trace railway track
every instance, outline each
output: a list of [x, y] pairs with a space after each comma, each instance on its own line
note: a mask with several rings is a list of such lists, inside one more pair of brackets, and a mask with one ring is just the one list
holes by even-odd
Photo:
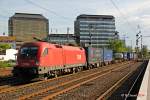
[[145, 94], [138, 94], [140, 86], [141, 86], [142, 78], [143, 80], [144, 73], [146, 69], [146, 67], [145, 67], [141, 68], [141, 69], [138, 75], [134, 81], [132, 85], [126, 95], [125, 94], [125, 99], [123, 100], [128, 100], [132, 99], [133, 100], [137, 100], [135, 99], [139, 96], [143, 96]]
[[[97, 100], [95, 99], [100, 100], [106, 100], [110, 93], [113, 92], [114, 91], [110, 91], [110, 90], [114, 90], [114, 88], [110, 89], [114, 84], [118, 83], [120, 84], [116, 86], [120, 86], [121, 83], [120, 82], [122, 81], [118, 82], [121, 78], [124, 82], [125, 77], [123, 76], [126, 76], [127, 78], [128, 75], [131, 76], [127, 73], [131, 73], [135, 71], [141, 63], [137, 63], [129, 66], [127, 65], [126, 67], [125, 65], [121, 68], [114, 70], [113, 70], [109, 73], [106, 74], [101, 77], [99, 77], [96, 79], [90, 81], [84, 84], [83, 84], [76, 88], [68, 91], [65, 93], [60, 94], [52, 98], [54, 100]], [[51, 99], [50, 97], [46, 98], [43, 97], [42, 99], [44, 100], [45, 99]], [[105, 98], [101, 98], [101, 96], [103, 97]], [[108, 89], [110, 92], [109, 94]], [[49, 96], [51, 95], [50, 93]], [[102, 94], [107, 94], [105, 95]]]
[[11, 85], [14, 85], [18, 83], [16, 80], [16, 78], [11, 76], [6, 77], [0, 78], [0, 91], [5, 89], [11, 87]]
[[30, 97], [32, 98], [27, 97], [27, 98], [32, 99], [37, 99], [48, 100], [53, 98], [61, 94], [73, 89], [78, 87], [84, 84], [94, 80], [110, 73], [113, 71], [116, 71], [120, 69], [124, 68], [126, 67], [121, 67], [123, 66], [119, 67], [115, 69], [113, 69], [107, 72], [102, 74], [98, 73], [94, 74], [95, 75], [91, 75], [77, 79], [78, 80], [74, 80], [71, 82], [58, 86], [54, 88], [44, 89], [46, 90], [41, 91], [38, 93], [34, 94], [31, 96]]
[[[120, 87], [118, 86], [122, 86], [120, 85], [128, 79], [126, 78], [129, 78], [134, 72], [135, 71], [137, 70], [135, 68], [134, 70], [129, 72], [124, 76], [117, 81], [117, 82], [108, 89], [106, 90], [108, 91], [106, 91], [97, 98], [97, 100], [103, 100], [108, 99], [109, 96], [118, 88]], [[133, 87], [135, 84], [137, 80], [141, 74], [142, 71], [143, 73], [143, 70], [142, 70], [133, 84], [133, 85], [129, 91], [126, 95], [127, 95], [125, 99], [126, 100], [127, 100], [127, 96], [128, 97], [130, 93], [133, 88]], [[120, 96], [121, 96], [121, 95], [120, 94]]]
[[36, 81], [30, 81], [32, 82], [26, 81], [22, 81], [18, 80], [14, 77], [10, 78], [12, 79], [6, 81], [6, 79], [4, 82], [0, 83], [0, 92], [9, 90], [10, 89], [19, 87], [24, 85], [27, 84], [35, 82], [38, 82]]
[[110, 95], [112, 92], [113, 90], [114, 92], [114, 89], [119, 87], [122, 82], [124, 82], [124, 80], [125, 80], [133, 73], [131, 72], [130, 72], [122, 78], [116, 83], [105, 92], [98, 98], [96, 99], [98, 100], [102, 100], [107, 98], [109, 94]]
[[[126, 79], [122, 81], [125, 81], [121, 84], [120, 85], [117, 89], [117, 86], [116, 89], [112, 89], [115, 90], [111, 92], [113, 92], [112, 95], [110, 91], [110, 96], [106, 99], [109, 100], [126, 100], [124, 99], [128, 96], [129, 98], [127, 100], [129, 99], [136, 100], [136, 96], [142, 95], [142, 93], [140, 94], [138, 94], [138, 91], [140, 87], [140, 85], [142, 81], [143, 76], [147, 66], [148, 63], [149, 62], [145, 61], [134, 71], [133, 72], [130, 76], [129, 74], [129, 77]], [[142, 71], [142, 75], [140, 75], [141, 73]], [[137, 82], [135, 81], [136, 79], [137, 81]], [[130, 88], [133, 87], [132, 89]], [[130, 93], [128, 92], [131, 91]], [[144, 72], [143, 70], [144, 68]], [[140, 78], [137, 78], [138, 77]]]
[[12, 72], [12, 68], [11, 67], [9, 68], [0, 68], [0, 73], [1, 71], [0, 76], [1, 77], [3, 77], [12, 75], [11, 70]]
[[0, 73], [1, 71], [0, 76], [0, 91], [6, 88], [10, 87], [10, 85], [8, 84], [15, 83], [17, 82], [14, 82], [15, 77], [13, 77], [11, 73], [12, 69], [13, 68], [9, 68], [5, 69], [6, 68], [0, 68]]
[[[85, 76], [81, 78], [84, 79], [86, 79], [90, 77], [92, 74], [92, 76], [96, 75], [97, 77], [97, 74], [102, 74], [108, 72], [113, 69], [120, 66], [125, 65], [125, 63], [123, 63], [117, 66], [115, 65], [112, 65], [112, 67], [108, 67], [106, 70], [106, 68], [102, 70], [102, 68], [99, 68], [86, 71], [81, 72], [80, 74], [78, 73], [71, 75], [64, 76], [52, 79], [46, 81], [42, 81], [29, 84], [17, 87], [18, 88], [13, 87], [0, 91], [0, 99], [8, 100], [11, 99], [11, 100], [17, 98], [23, 99], [27, 98], [31, 96], [32, 98], [32, 95], [36, 95], [31, 93], [41, 93], [43, 91], [47, 91], [44, 89], [48, 88], [51, 89], [49, 88], [53, 89], [57, 87], [62, 85], [66, 85], [70, 83], [75, 82], [79, 80], [78, 78], [82, 76]], [[126, 63], [126, 65], [129, 65], [129, 63]], [[94, 74], [92, 73], [95, 72]]]

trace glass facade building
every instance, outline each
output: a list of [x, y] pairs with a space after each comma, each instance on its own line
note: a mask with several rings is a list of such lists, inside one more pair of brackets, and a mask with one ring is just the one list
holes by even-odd
[[109, 15], [79, 15], [79, 17], [78, 15], [74, 24], [75, 34], [77, 43], [81, 45], [88, 46], [90, 45], [94, 47], [104, 47], [108, 46], [108, 43], [110, 39], [114, 39], [115, 37], [115, 18], [113, 16]]

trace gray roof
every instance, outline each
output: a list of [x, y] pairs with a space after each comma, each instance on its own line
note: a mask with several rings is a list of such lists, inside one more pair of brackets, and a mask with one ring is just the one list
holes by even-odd
[[47, 19], [41, 14], [37, 14], [23, 13], [16, 13], [10, 18], [32, 18], [36, 19], [34, 18], [39, 19]]
[[103, 18], [114, 19], [114, 16], [110, 15], [90, 15], [86, 14], [82, 14], [78, 16], [77, 15], [77, 19], [84, 18], [93, 18], [91, 19]]

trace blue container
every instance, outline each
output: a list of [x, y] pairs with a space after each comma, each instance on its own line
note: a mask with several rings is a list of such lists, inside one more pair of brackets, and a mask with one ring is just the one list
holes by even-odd
[[113, 60], [113, 51], [109, 49], [103, 48], [103, 61], [105, 62], [109, 62]]
[[127, 55], [127, 59], [131, 60], [135, 57], [134, 56], [132, 52], [128, 52]]

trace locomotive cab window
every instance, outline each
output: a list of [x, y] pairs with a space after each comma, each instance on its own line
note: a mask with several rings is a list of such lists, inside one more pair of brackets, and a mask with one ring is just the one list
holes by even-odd
[[33, 58], [37, 57], [38, 49], [38, 47], [22, 47], [20, 51], [20, 53], [21, 57], [26, 58]]
[[43, 51], [42, 56], [44, 56], [48, 55], [48, 48], [45, 48], [44, 53]]

